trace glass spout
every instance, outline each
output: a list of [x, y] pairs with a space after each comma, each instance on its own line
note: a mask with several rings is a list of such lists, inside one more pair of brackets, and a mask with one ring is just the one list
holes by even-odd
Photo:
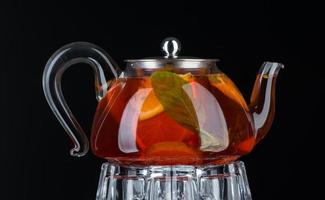
[[269, 130], [273, 121], [274, 117], [275, 109], [275, 95], [276, 81], [279, 70], [284, 67], [282, 63], [268, 62], [264, 62], [261, 67], [256, 79], [251, 97], [250, 110], [252, 114], [254, 122], [256, 137], [256, 143], [258, 143], [266, 134]]

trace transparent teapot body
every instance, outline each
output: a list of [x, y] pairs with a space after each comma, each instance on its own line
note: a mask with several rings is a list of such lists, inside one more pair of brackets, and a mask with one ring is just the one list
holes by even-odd
[[[275, 88], [278, 72], [284, 66], [280, 63], [264, 62], [256, 78], [249, 106], [235, 85], [216, 65], [217, 60], [209, 59], [181, 58], [177, 55], [180, 50], [180, 42], [175, 38], [166, 38], [162, 44], [162, 49], [166, 56], [152, 59], [128, 60], [126, 68], [123, 72], [105, 51], [94, 44], [83, 42], [72, 43], [62, 47], [53, 54], [47, 63], [43, 75], [43, 87], [46, 99], [55, 115], [69, 136], [74, 145], [70, 152], [72, 156], [80, 157], [86, 154], [90, 146], [94, 154], [108, 161], [102, 165], [96, 200], [118, 199], [251, 199], [250, 192], [243, 163], [235, 160], [251, 151], [256, 144], [266, 135], [271, 126], [275, 111]], [[90, 144], [87, 136], [65, 101], [61, 86], [61, 79], [65, 70], [77, 63], [86, 63], [93, 69], [98, 106], [93, 121]]]
[[251, 151], [255, 143], [254, 128], [249, 110], [241, 94], [231, 80], [214, 65], [208, 65], [204, 63], [195, 67], [187, 66], [178, 67], [166, 65], [162, 67], [153, 65], [142, 68], [141, 64], [147, 63], [135, 64], [129, 64], [123, 76], [110, 81], [110, 88], [104, 97], [99, 102], [93, 123], [91, 138], [91, 146], [94, 154], [110, 161], [125, 164], [145, 165], [214, 164], [221, 164], [230, 162]]
[[87, 136], [69, 108], [64, 98], [61, 87], [61, 79], [65, 70], [77, 63], [87, 63], [92, 67], [95, 77], [95, 86], [98, 103], [97, 109], [93, 122], [90, 145], [94, 154], [109, 161], [126, 165], [184, 165], [223, 164], [228, 163], [251, 151], [255, 144], [263, 138], [269, 129], [273, 121], [275, 106], [275, 83], [278, 72], [284, 66], [279, 63], [265, 62], [261, 67], [254, 86], [249, 107], [236, 86], [216, 65], [216, 60], [209, 59], [179, 58], [176, 54], [179, 50], [179, 44], [174, 40], [168, 40], [162, 45], [166, 55], [164, 58], [133, 60], [127, 60], [127, 65], [123, 73], [104, 50], [95, 45], [83, 42], [71, 43], [61, 48], [52, 55], [47, 64], [43, 76], [43, 86], [46, 98], [55, 115], [70, 137], [74, 145], [70, 153], [74, 156], [83, 156], [89, 150], [89, 144]]

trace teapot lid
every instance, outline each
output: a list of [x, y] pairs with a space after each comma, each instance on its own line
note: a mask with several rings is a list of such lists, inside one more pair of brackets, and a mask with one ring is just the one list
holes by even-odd
[[139, 68], [161, 68], [166, 67], [187, 68], [201, 68], [211, 66], [211, 65], [215, 65], [218, 60], [219, 62], [219, 59], [204, 59], [192, 57], [183, 57], [178, 56], [179, 53], [181, 49], [181, 44], [179, 40], [177, 38], [173, 37], [168, 37], [163, 40], [161, 44], [161, 49], [165, 56], [161, 57], [153, 57], [141, 59], [128, 59], [124, 61], [127, 62], [127, 66]]

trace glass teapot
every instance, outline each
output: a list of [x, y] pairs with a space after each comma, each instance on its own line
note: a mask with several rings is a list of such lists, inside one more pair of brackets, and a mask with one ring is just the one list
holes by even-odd
[[227, 164], [250, 152], [256, 144], [266, 135], [274, 118], [275, 104], [275, 84], [278, 72], [284, 66], [280, 63], [264, 62], [257, 76], [253, 90], [250, 104], [246, 103], [242, 95], [235, 85], [217, 66], [217, 59], [202, 59], [177, 56], [181, 48], [179, 41], [175, 38], [166, 38], [161, 46], [165, 56], [153, 58], [126, 60], [126, 67], [123, 72], [105, 51], [93, 44], [82, 42], [71, 43], [63, 47], [54, 53], [47, 63], [43, 77], [43, 85], [46, 98], [52, 110], [68, 134], [74, 145], [70, 152], [72, 156], [82, 156], [86, 154], [89, 148], [89, 143], [86, 135], [67, 105], [64, 99], [61, 88], [61, 77], [65, 70], [76, 63], [88, 63], [94, 71], [96, 92], [98, 104], [92, 127], [91, 140], [91, 148], [94, 154], [111, 162], [126, 165], [190, 165], [213, 164]]

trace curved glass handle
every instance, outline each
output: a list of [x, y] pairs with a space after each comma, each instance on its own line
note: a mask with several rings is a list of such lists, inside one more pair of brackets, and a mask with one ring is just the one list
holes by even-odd
[[94, 44], [83, 42], [75, 42], [62, 47], [51, 56], [46, 65], [43, 75], [43, 89], [48, 103], [57, 118], [65, 130], [68, 134], [74, 145], [74, 147], [69, 151], [72, 156], [80, 157], [86, 154], [89, 149], [89, 142], [85, 133], [67, 105], [62, 92], [61, 85], [61, 79], [65, 70], [71, 66], [78, 63], [85, 63], [90, 65], [94, 71], [95, 79], [96, 95], [98, 100], [105, 96], [109, 86], [107, 81], [113, 77], [117, 78], [121, 72], [116, 64], [106, 52]]

